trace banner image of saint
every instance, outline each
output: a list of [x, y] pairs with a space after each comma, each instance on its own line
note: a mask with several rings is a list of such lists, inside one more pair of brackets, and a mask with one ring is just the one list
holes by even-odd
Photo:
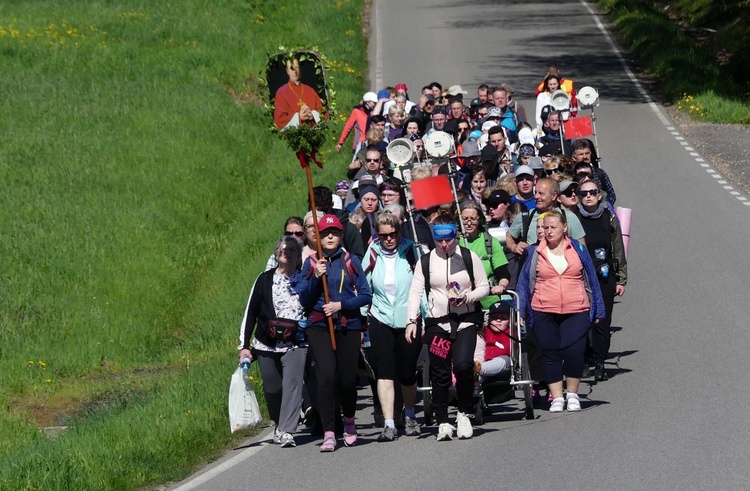
[[271, 56], [266, 69], [267, 80], [273, 106], [273, 118], [275, 126], [282, 131], [289, 128], [303, 125], [313, 127], [318, 125], [322, 120], [328, 120], [326, 86], [322, 63], [314, 52], [303, 51], [295, 53], [291, 58], [282, 53]]

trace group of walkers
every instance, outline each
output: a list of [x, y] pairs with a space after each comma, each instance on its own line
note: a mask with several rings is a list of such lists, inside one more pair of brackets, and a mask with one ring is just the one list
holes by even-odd
[[[366, 94], [352, 112], [337, 145], [339, 152], [353, 132], [353, 157], [346, 177], [332, 189], [321, 185], [314, 189], [315, 214], [289, 218], [264, 272], [254, 282], [241, 327], [239, 358], [258, 360], [269, 413], [276, 426], [272, 440], [284, 447], [294, 446], [300, 415], [315, 416], [322, 438], [321, 453], [337, 449], [337, 420], [345, 447], [357, 444], [357, 377], [363, 363], [371, 368], [376, 421], [382, 427], [378, 442], [397, 440], [400, 426], [407, 437], [423, 433], [416, 411], [418, 362], [423, 348], [428, 355], [432, 405], [439, 441], [473, 437], [471, 418], [484, 379], [509, 376], [509, 310], [499, 297], [512, 288], [518, 295], [518, 312], [525, 326], [536, 392], [546, 391], [550, 412], [581, 410], [577, 387], [592, 367], [595, 382], [608, 379], [604, 364], [609, 352], [611, 315], [615, 296], [624, 294], [628, 273], [620, 225], [612, 206], [616, 198], [611, 181], [598, 164], [595, 145], [587, 139], [567, 140], [560, 130], [562, 120], [577, 111], [573, 103], [565, 115], [549, 104], [550, 95], [538, 97], [535, 127], [526, 122], [526, 110], [514, 100], [511, 86], [479, 86], [475, 99], [463, 101], [468, 94], [459, 85], [445, 89], [434, 81], [412, 103], [405, 84]], [[455, 201], [417, 211], [410, 204], [410, 182], [446, 173], [458, 189]], [[416, 149], [409, 183], [396, 178], [385, 149], [396, 138], [408, 138]], [[429, 163], [424, 154], [424, 141], [438, 131], [453, 137], [458, 157]], [[553, 63], [539, 88], [540, 94], [561, 88], [575, 97], [572, 81], [562, 78]], [[457, 414], [449, 418], [450, 390], [455, 387]]]

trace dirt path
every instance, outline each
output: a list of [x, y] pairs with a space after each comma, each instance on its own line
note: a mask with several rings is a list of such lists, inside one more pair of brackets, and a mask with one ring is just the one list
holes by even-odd
[[706, 123], [693, 120], [690, 116], [674, 107], [666, 107], [667, 112], [685, 136], [702, 155], [706, 159], [721, 172], [741, 191], [750, 195], [750, 128], [740, 125]]

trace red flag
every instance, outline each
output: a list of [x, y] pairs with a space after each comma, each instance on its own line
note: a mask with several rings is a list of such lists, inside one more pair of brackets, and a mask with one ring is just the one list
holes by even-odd
[[593, 135], [593, 125], [591, 116], [572, 118], [564, 122], [563, 127], [566, 139], [572, 139], [581, 138]]
[[448, 175], [440, 175], [411, 182], [411, 189], [414, 200], [415, 208], [419, 210], [427, 209], [442, 204], [453, 202], [454, 198], [451, 188]]

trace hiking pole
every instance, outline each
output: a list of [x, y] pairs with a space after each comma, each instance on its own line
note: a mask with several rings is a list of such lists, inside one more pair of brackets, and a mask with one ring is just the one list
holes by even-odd
[[456, 170], [452, 164], [452, 158], [449, 158], [447, 163], [448, 167], [448, 174], [454, 199], [456, 203], [457, 212], [459, 217], [459, 222], [461, 230], [461, 235], [465, 237], [466, 235], [463, 219], [461, 213], [460, 204], [458, 198], [457, 191], [455, 183]]
[[[318, 223], [316, 203], [315, 204], [312, 176], [310, 165], [305, 167], [307, 177], [309, 197], [313, 219], [314, 229], [316, 238], [317, 252], [319, 260], [323, 260], [323, 254], [320, 233]], [[333, 351], [337, 350], [333, 320], [330, 316], [326, 316], [330, 334], [331, 344]], [[326, 304], [330, 303], [329, 293], [327, 279], [327, 274], [321, 275], [324, 295], [324, 299]]]

